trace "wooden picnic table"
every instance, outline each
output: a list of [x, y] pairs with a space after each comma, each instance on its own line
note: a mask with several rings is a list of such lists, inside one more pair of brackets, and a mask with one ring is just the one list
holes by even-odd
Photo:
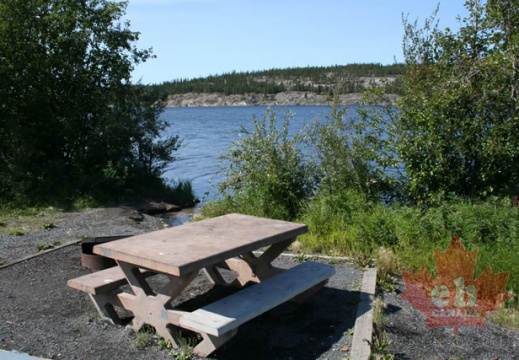
[[[322, 286], [333, 273], [333, 267], [316, 263], [303, 264], [292, 275], [270, 264], [300, 235], [308, 231], [307, 225], [238, 214], [230, 214], [214, 218], [203, 220], [97, 245], [93, 249], [93, 253], [117, 260], [118, 267], [70, 280], [68, 286], [88, 292], [100, 312], [117, 322], [117, 315], [111, 305], [117, 305], [131, 311], [134, 315], [132, 326], [137, 331], [145, 324], [153, 325], [160, 335], [177, 347], [177, 328], [183, 328], [200, 333], [203, 340], [195, 347], [195, 354], [207, 356], [235, 335], [240, 324], [316, 286]], [[202, 270], [214, 284], [242, 287], [250, 283], [261, 283], [239, 291], [229, 297], [192, 312], [183, 311], [172, 307], [171, 303], [196, 276]], [[168, 279], [169, 283], [161, 289], [153, 289], [148, 280], [149, 274], [163, 273]], [[221, 268], [235, 271], [238, 277], [228, 284], [221, 273]], [[129, 284], [131, 292], [120, 290], [121, 284]], [[259, 256], [253, 253], [258, 249], [264, 250]]]

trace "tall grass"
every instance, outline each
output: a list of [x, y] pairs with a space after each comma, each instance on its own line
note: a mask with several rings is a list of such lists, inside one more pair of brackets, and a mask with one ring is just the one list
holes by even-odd
[[478, 249], [475, 278], [489, 265], [493, 273], [510, 271], [508, 289], [519, 291], [519, 263], [517, 259], [519, 248], [519, 209], [511, 206], [508, 200], [492, 199], [485, 201], [474, 202], [462, 199], [455, 199], [436, 207], [425, 210], [416, 207], [402, 206], [388, 206], [380, 202], [368, 201], [364, 195], [350, 191], [346, 191], [332, 195], [315, 197], [309, 204], [306, 212], [299, 220], [308, 224], [310, 231], [299, 239], [308, 251], [352, 256], [367, 255], [374, 257], [380, 247], [389, 248], [399, 256], [402, 270], [415, 271], [424, 266], [431, 274], [435, 274], [436, 268], [434, 250], [445, 251], [454, 234], [458, 234], [467, 251]]

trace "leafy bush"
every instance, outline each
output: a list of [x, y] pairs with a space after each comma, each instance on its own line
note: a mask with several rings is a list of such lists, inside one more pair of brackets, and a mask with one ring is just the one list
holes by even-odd
[[171, 199], [174, 199], [177, 205], [189, 207], [190, 205], [193, 206], [197, 200], [194, 197], [191, 181], [178, 181], [166, 186], [166, 192]]
[[253, 118], [253, 130], [250, 131], [242, 127], [240, 131], [240, 138], [234, 142], [229, 152], [222, 158], [228, 162], [228, 166], [225, 172], [225, 179], [219, 186], [221, 192], [231, 194], [232, 198], [225, 200], [240, 212], [273, 218], [284, 219], [294, 219], [304, 203], [314, 192], [315, 184], [315, 171], [310, 163], [305, 160], [305, 155], [301, 146], [304, 142], [305, 134], [303, 130], [291, 137], [289, 133], [291, 114], [286, 112], [283, 124], [278, 128], [275, 111], [269, 108], [262, 119]]
[[358, 131], [358, 118], [351, 115], [348, 107], [340, 108], [338, 96], [336, 94], [330, 106], [330, 112], [325, 122], [314, 122], [311, 133], [311, 144], [320, 181], [319, 191], [328, 194], [349, 189], [353, 189], [369, 196], [376, 196], [380, 194], [377, 188], [379, 176], [369, 160], [374, 156], [368, 142], [362, 136]]
[[[457, 32], [439, 29], [434, 15], [425, 21], [424, 27], [404, 19], [404, 46], [403, 51], [406, 65], [402, 78], [402, 93], [395, 105], [379, 108], [385, 116], [365, 116], [366, 129], [373, 133], [372, 139], [374, 148], [385, 148], [385, 154], [396, 156], [405, 169], [405, 176], [402, 180], [409, 201], [421, 204], [436, 204], [452, 195], [483, 199], [492, 196], [508, 196], [518, 193], [519, 175], [519, 140], [518, 133], [519, 125], [517, 93], [519, 85], [516, 66], [519, 55], [519, 47], [516, 46], [519, 26], [517, 2], [469, 0], [464, 3], [469, 15], [460, 21], [460, 28]], [[379, 92], [369, 103], [373, 105], [380, 105], [384, 94]], [[388, 139], [376, 135], [382, 128], [388, 134]]]
[[2, 81], [0, 90], [0, 201], [24, 204], [55, 203], [64, 200], [72, 201], [82, 198], [89, 198], [104, 202], [108, 200], [119, 201], [130, 193], [139, 194], [146, 190], [149, 182], [159, 178], [165, 165], [174, 159], [172, 154], [180, 144], [177, 137], [160, 139], [168, 123], [159, 118], [164, 98], [161, 94], [146, 87], [130, 84], [131, 72], [136, 64], [152, 58], [150, 49], [137, 49], [138, 33], [131, 31], [128, 22], [122, 22], [127, 4], [123, 1], [96, 0], [92, 1], [24, 1], [0, 2], [0, 77]]

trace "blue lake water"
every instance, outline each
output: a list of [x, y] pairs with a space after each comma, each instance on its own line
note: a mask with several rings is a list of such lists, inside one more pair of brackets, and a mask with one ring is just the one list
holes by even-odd
[[[179, 136], [184, 142], [175, 155], [176, 159], [166, 170], [164, 176], [174, 181], [183, 180], [191, 181], [195, 194], [202, 202], [210, 200], [217, 196], [217, 184], [222, 181], [222, 176], [218, 172], [223, 165], [219, 157], [224, 154], [239, 137], [239, 131], [241, 127], [251, 129], [253, 117], [262, 118], [267, 110], [267, 106], [242, 106], [238, 107], [192, 107], [166, 108], [161, 116], [171, 124], [170, 133]], [[280, 106], [272, 108], [276, 114], [277, 123], [282, 124], [285, 117], [285, 112], [290, 111], [292, 115], [290, 132], [295, 133], [306, 124], [310, 123], [315, 119], [324, 120], [331, 110], [328, 106]]]

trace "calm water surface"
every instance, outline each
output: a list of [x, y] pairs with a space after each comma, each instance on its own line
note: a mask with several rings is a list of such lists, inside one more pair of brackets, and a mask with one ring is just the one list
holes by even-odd
[[[239, 107], [198, 107], [166, 108], [162, 116], [171, 124], [170, 133], [179, 136], [183, 141], [181, 148], [175, 153], [176, 159], [166, 170], [165, 177], [174, 181], [183, 180], [191, 181], [196, 196], [203, 202], [213, 199], [217, 196], [217, 184], [223, 180], [218, 172], [224, 164], [219, 159], [239, 137], [239, 131], [242, 126], [248, 129], [252, 127], [253, 115], [259, 119], [263, 117], [267, 110], [267, 106], [241, 106]], [[286, 111], [292, 112], [291, 131], [293, 134], [314, 119], [324, 120], [329, 111], [329, 106], [282, 106], [274, 108], [278, 124], [282, 124]]]

